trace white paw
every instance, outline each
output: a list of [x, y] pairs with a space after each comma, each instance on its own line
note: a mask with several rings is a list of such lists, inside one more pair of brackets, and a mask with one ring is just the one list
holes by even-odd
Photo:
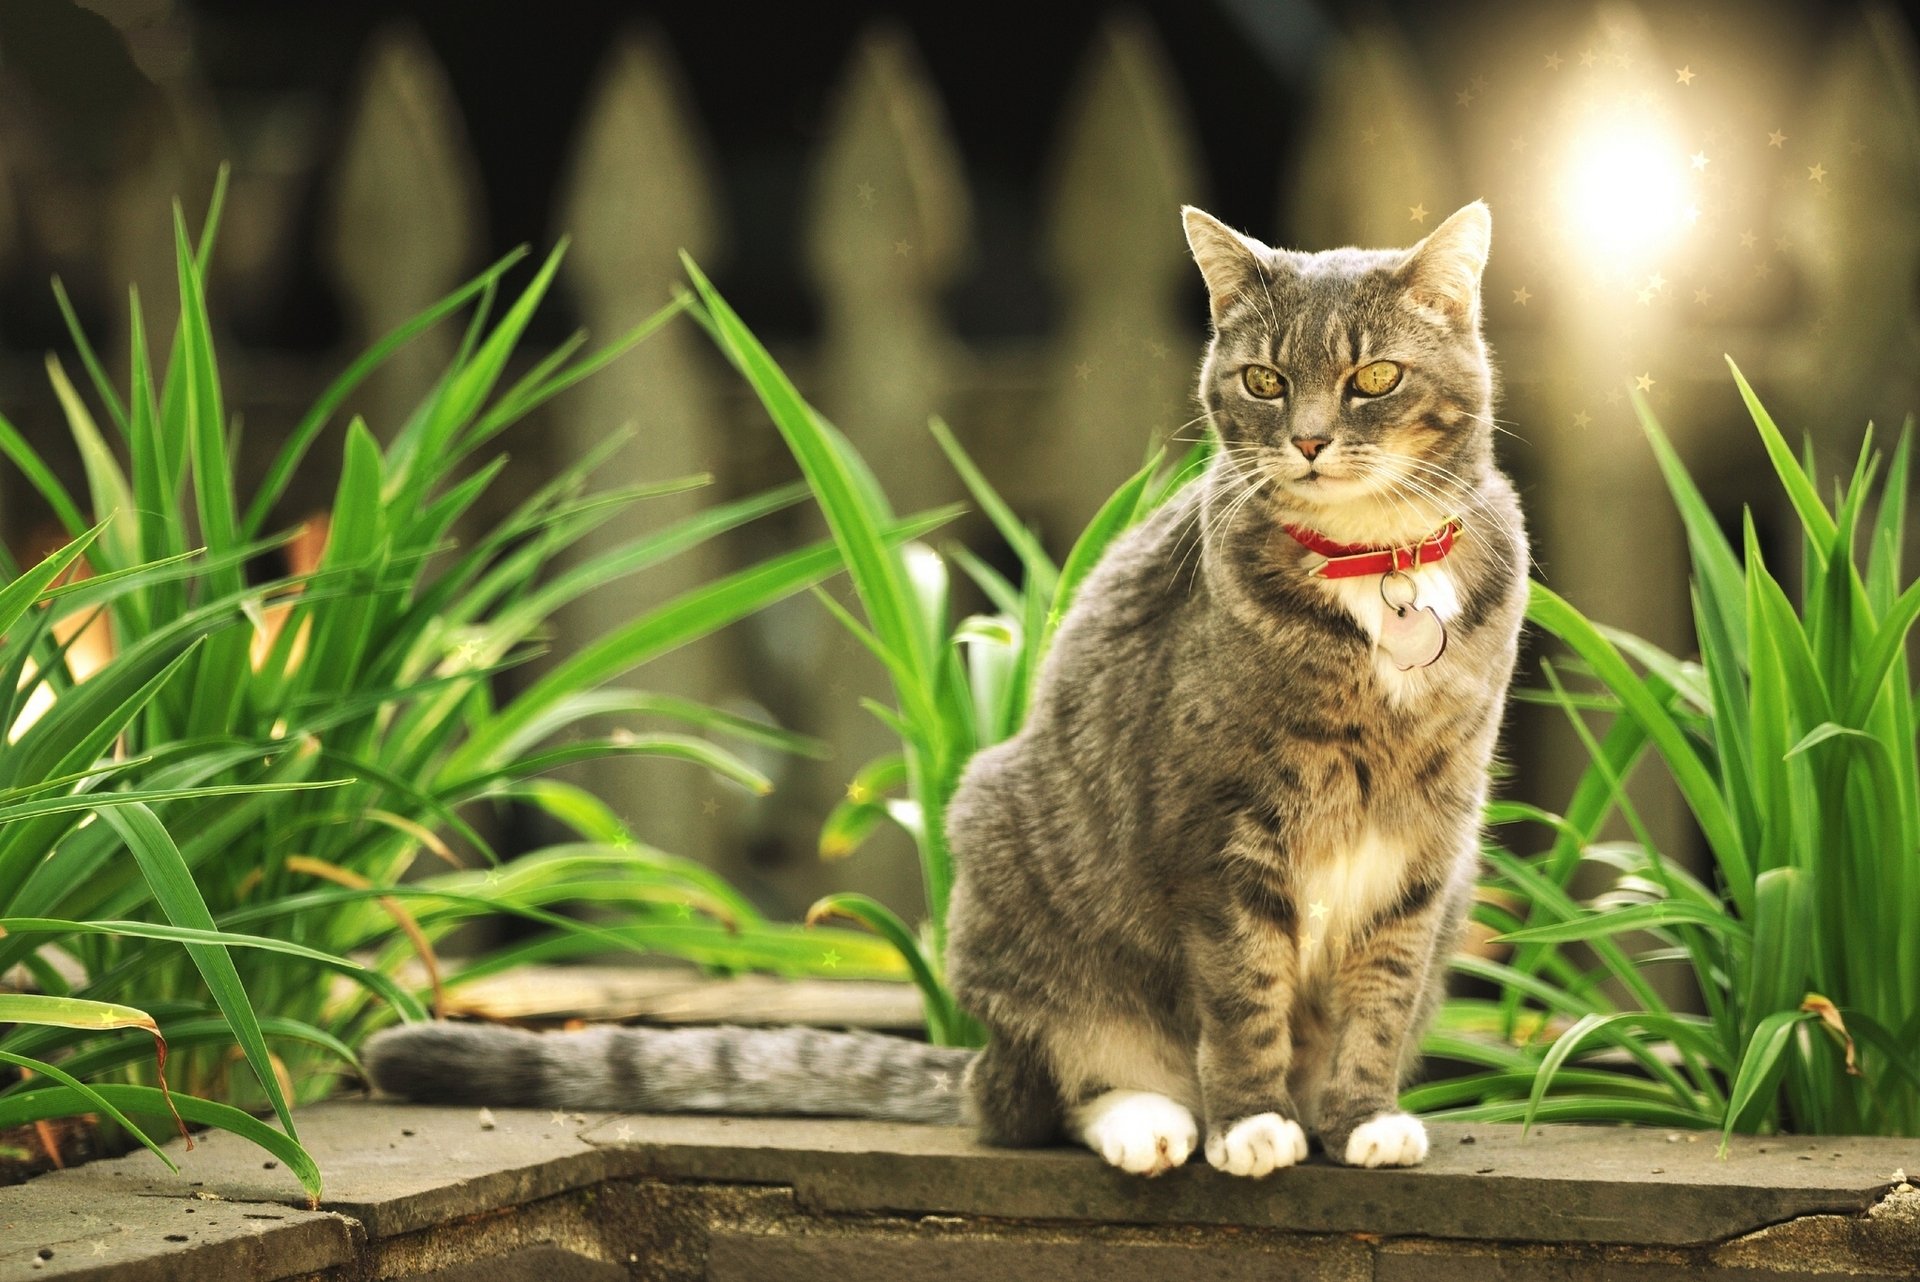
[[1382, 1114], [1352, 1131], [1346, 1147], [1344, 1159], [1347, 1165], [1368, 1167], [1416, 1165], [1428, 1154], [1428, 1139], [1422, 1123], [1409, 1114]]
[[1173, 1100], [1153, 1092], [1116, 1090], [1106, 1092], [1075, 1111], [1074, 1126], [1084, 1143], [1111, 1165], [1131, 1173], [1155, 1176], [1184, 1163], [1195, 1147], [1199, 1131], [1191, 1111]]
[[1233, 1175], [1258, 1178], [1301, 1161], [1307, 1156], [1308, 1146], [1306, 1135], [1298, 1123], [1273, 1113], [1262, 1113], [1242, 1119], [1223, 1132], [1210, 1135], [1205, 1155], [1212, 1166]]

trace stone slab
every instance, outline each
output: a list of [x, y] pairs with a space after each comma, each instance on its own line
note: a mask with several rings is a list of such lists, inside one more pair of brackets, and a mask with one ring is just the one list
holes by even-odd
[[[1107, 1282], [1199, 1264], [1200, 1276], [1617, 1279], [1654, 1282], [1701, 1274], [1778, 1282], [1797, 1276], [1920, 1277], [1920, 1197], [1887, 1191], [1896, 1168], [1920, 1171], [1920, 1140], [1740, 1139], [1720, 1161], [1713, 1138], [1624, 1128], [1543, 1127], [1524, 1139], [1516, 1127], [1436, 1125], [1430, 1162], [1410, 1171], [1355, 1171], [1315, 1160], [1255, 1183], [1194, 1166], [1151, 1181], [1114, 1172], [1082, 1149], [998, 1150], [977, 1145], [964, 1130], [849, 1121], [580, 1114], [341, 1101], [301, 1111], [300, 1131], [328, 1180], [321, 1211], [311, 1211], [289, 1173], [231, 1134], [206, 1134], [175, 1177], [142, 1152], [0, 1190], [0, 1282], [49, 1277], [200, 1280], [412, 1276], [436, 1268], [499, 1260], [530, 1247], [560, 1246], [581, 1264], [692, 1251], [686, 1276], [899, 1277], [1096, 1276]], [[680, 1208], [668, 1225], [642, 1210], [653, 1204]], [[561, 1276], [534, 1260], [530, 1276]]]
[[576, 1019], [602, 1022], [635, 1020], [661, 1024], [796, 1024], [865, 1028], [894, 1032], [917, 1032], [924, 1028], [924, 1010], [915, 987], [901, 982], [799, 979], [750, 974], [718, 980], [693, 969], [573, 965], [522, 968], [462, 985], [449, 994], [448, 1012], [501, 1020], [548, 1022]]
[[0, 1282], [52, 1279], [74, 1282], [111, 1278], [115, 1282], [166, 1282], [184, 1278], [201, 1282], [248, 1282], [309, 1274], [349, 1264], [356, 1258], [356, 1226], [337, 1215], [267, 1202], [208, 1201], [190, 1173], [175, 1177], [144, 1151], [138, 1155], [49, 1174], [21, 1186], [0, 1189]]
[[602, 1123], [585, 1138], [637, 1154], [640, 1174], [671, 1178], [792, 1185], [802, 1206], [818, 1212], [911, 1212], [1129, 1224], [1222, 1224], [1317, 1233], [1346, 1232], [1524, 1242], [1687, 1244], [1719, 1241], [1806, 1214], [1860, 1214], [1888, 1188], [1894, 1169], [1920, 1170], [1920, 1141], [1891, 1139], [1808, 1140], [1737, 1137], [1725, 1159], [1716, 1158], [1714, 1138], [1629, 1128], [1550, 1126], [1523, 1138], [1517, 1126], [1435, 1124], [1433, 1152], [1425, 1166], [1408, 1170], [1354, 1170], [1320, 1157], [1259, 1182], [1242, 1181], [1196, 1165], [1151, 1182], [1116, 1172], [1084, 1150], [1064, 1148], [1016, 1152], [980, 1147], [965, 1130], [853, 1121], [638, 1116]]
[[[607, 1147], [583, 1141], [581, 1132], [601, 1124], [605, 1116], [528, 1110], [437, 1107], [370, 1101], [340, 1101], [303, 1109], [296, 1117], [302, 1139], [327, 1181], [322, 1206], [360, 1222], [378, 1240], [585, 1187], [623, 1173], [635, 1163]], [[227, 1133], [203, 1136], [196, 1152], [178, 1159], [205, 1188], [228, 1200], [304, 1202], [304, 1195], [283, 1169], [265, 1167], [259, 1149]]]

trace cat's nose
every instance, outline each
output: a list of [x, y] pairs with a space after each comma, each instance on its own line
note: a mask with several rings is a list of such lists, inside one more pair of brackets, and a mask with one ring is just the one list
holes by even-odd
[[1329, 443], [1329, 438], [1321, 437], [1292, 437], [1292, 442], [1302, 455], [1310, 462], [1314, 460], [1319, 452]]

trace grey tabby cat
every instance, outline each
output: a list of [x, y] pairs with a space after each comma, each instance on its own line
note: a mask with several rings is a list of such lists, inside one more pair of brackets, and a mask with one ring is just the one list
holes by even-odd
[[1123, 1170], [1156, 1176], [1202, 1150], [1212, 1166], [1257, 1177], [1304, 1159], [1312, 1131], [1333, 1159], [1361, 1166], [1417, 1164], [1427, 1152], [1424, 1128], [1396, 1104], [1463, 926], [1477, 862], [1478, 822], [1523, 612], [1527, 550], [1516, 494], [1492, 461], [1493, 374], [1480, 333], [1480, 282], [1490, 243], [1490, 213], [1476, 201], [1409, 250], [1298, 253], [1270, 248], [1189, 207], [1186, 235], [1210, 293], [1214, 330], [1198, 393], [1221, 448], [1206, 475], [1116, 543], [1084, 586], [1056, 636], [1022, 732], [973, 759], [949, 810], [957, 877], [950, 911], [950, 978], [959, 999], [992, 1033], [982, 1053], [816, 1029], [671, 1031], [605, 1028], [559, 1036], [444, 1025], [392, 1030], [369, 1041], [365, 1062], [378, 1087], [414, 1098], [560, 1107], [855, 1115], [975, 1125], [987, 1143], [1031, 1146], [1071, 1135]]

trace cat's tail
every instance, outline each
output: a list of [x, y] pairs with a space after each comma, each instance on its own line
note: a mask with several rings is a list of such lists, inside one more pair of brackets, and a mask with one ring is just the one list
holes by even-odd
[[601, 1026], [575, 1032], [540, 1034], [495, 1025], [430, 1023], [387, 1029], [368, 1039], [361, 1054], [370, 1080], [381, 1091], [419, 1101], [621, 1112], [690, 1112], [857, 1117], [937, 1124], [971, 1122], [961, 1079], [975, 1052], [864, 1032], [832, 1032], [807, 1027], [650, 1029]]

